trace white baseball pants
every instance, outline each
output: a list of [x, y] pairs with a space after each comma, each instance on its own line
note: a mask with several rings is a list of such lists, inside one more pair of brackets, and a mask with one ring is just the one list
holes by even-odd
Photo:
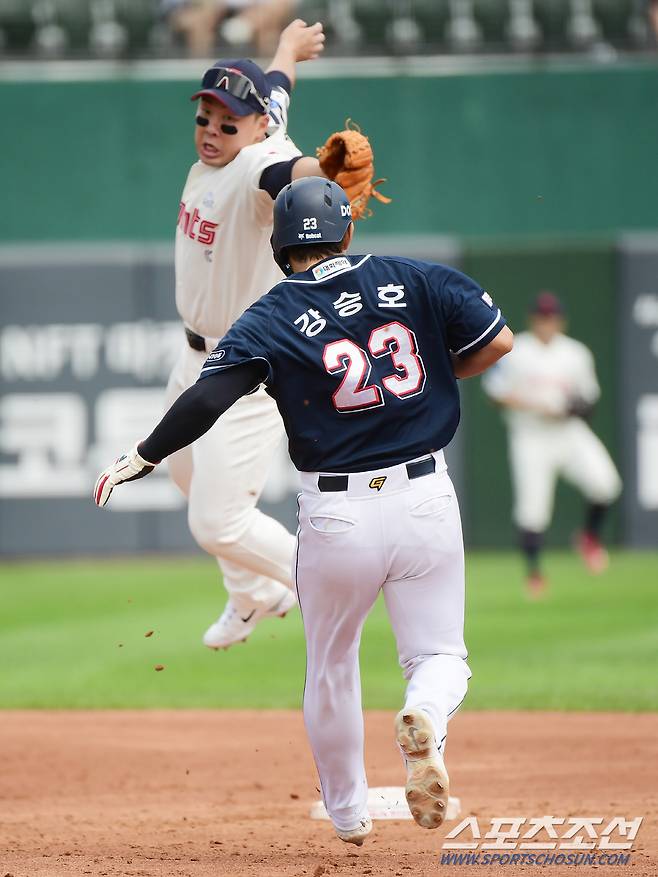
[[545, 424], [538, 428], [533, 425], [511, 428], [509, 447], [514, 497], [513, 519], [518, 527], [535, 532], [545, 532], [552, 517], [556, 480], [560, 475], [581, 491], [589, 502], [604, 504], [612, 503], [619, 495], [622, 485], [620, 477], [608, 452], [600, 440], [582, 419], [573, 417], [565, 421]]
[[[194, 538], [203, 549], [216, 557], [223, 574], [225, 587], [238, 610], [248, 612], [261, 605], [268, 605], [281, 595], [275, 581], [292, 588], [291, 568], [295, 538], [278, 522], [255, 508], [264, 486], [273, 454], [285, 431], [275, 403], [262, 389], [237, 401], [208, 432], [193, 444], [168, 457], [169, 470], [173, 480], [188, 500], [188, 522]], [[186, 344], [170, 376], [166, 403], [168, 408], [181, 393], [196, 381], [208, 354], [193, 350]]]
[[[396, 639], [400, 664], [408, 681], [404, 707], [419, 707], [429, 713], [441, 750], [445, 744], [448, 720], [464, 699], [470, 674], [463, 636], [464, 612], [464, 553], [458, 502], [441, 452], [436, 453], [437, 472], [409, 480], [405, 464], [350, 476], [347, 491], [322, 493], [317, 486], [318, 473], [302, 473], [295, 578], [306, 641], [307, 668], [304, 698], [304, 718], [321, 783], [325, 806], [336, 828], [349, 831], [367, 814], [367, 785], [363, 757], [364, 735], [358, 651], [363, 624], [381, 589]], [[387, 477], [380, 490], [369, 486], [373, 478]]]

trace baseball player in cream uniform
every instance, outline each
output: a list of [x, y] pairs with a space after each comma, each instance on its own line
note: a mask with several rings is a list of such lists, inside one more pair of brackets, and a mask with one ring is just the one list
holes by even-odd
[[585, 524], [577, 539], [577, 545], [590, 572], [599, 572], [607, 568], [608, 558], [600, 540], [600, 532], [606, 511], [621, 491], [621, 479], [605, 447], [584, 420], [600, 396], [592, 354], [584, 344], [564, 334], [564, 318], [562, 304], [551, 292], [542, 292], [537, 298], [530, 313], [530, 330], [517, 335], [513, 351], [484, 375], [483, 386], [488, 395], [504, 408], [509, 438], [509, 451], [514, 497], [513, 519], [520, 532], [520, 541], [527, 563], [527, 583], [531, 594], [537, 594], [545, 588], [546, 581], [540, 570], [539, 557], [544, 534], [551, 521], [556, 480], [560, 475], [578, 488], [587, 500]]
[[[296, 61], [314, 58], [322, 50], [324, 37], [320, 23], [309, 27], [297, 19], [283, 32], [278, 50], [267, 75], [252, 60], [219, 61], [207, 72], [197, 93], [195, 146], [200, 159], [191, 167], [179, 204], [175, 249], [176, 305], [185, 327], [185, 341], [168, 382], [166, 407], [197, 380], [204, 360], [241, 314], [283, 276], [273, 259], [270, 244], [274, 197], [293, 179], [321, 172], [316, 158], [304, 157], [285, 133], [286, 114]], [[188, 500], [188, 519], [192, 534], [202, 548], [217, 558], [229, 598], [223, 613], [204, 635], [204, 643], [211, 648], [225, 648], [246, 638], [263, 616], [284, 615], [295, 603], [291, 579], [294, 537], [279, 523], [256, 509], [272, 456], [283, 435], [283, 426], [274, 401], [262, 389], [240, 400], [223, 419], [193, 445], [168, 458], [171, 476]]]

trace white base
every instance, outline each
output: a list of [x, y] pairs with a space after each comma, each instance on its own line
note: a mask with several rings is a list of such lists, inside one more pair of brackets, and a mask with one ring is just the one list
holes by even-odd
[[[411, 820], [412, 816], [407, 805], [404, 787], [376, 787], [369, 789], [368, 798], [368, 808], [371, 819], [376, 820]], [[461, 812], [460, 798], [449, 797], [446, 816], [446, 821], [455, 820], [460, 816]], [[310, 812], [310, 818], [328, 820], [329, 818], [323, 802], [319, 800], [312, 805]]]

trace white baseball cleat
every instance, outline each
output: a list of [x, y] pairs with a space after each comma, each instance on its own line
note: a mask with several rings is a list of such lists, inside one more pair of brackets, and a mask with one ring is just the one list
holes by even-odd
[[366, 837], [372, 831], [372, 822], [370, 818], [366, 817], [360, 821], [359, 825], [352, 829], [348, 830], [342, 830], [336, 829], [337, 836], [343, 841], [347, 843], [351, 843], [357, 846], [362, 846]]
[[417, 824], [428, 829], [438, 828], [444, 820], [447, 810], [449, 791], [449, 779], [443, 759], [438, 750], [434, 732], [428, 715], [422, 710], [413, 708], [400, 711], [395, 720], [396, 739], [403, 756], [407, 771], [406, 798], [412, 815]]
[[223, 612], [216, 622], [211, 625], [203, 636], [203, 644], [212, 649], [227, 649], [232, 645], [246, 640], [253, 631], [260, 620], [266, 617], [284, 617], [296, 603], [295, 593], [281, 584], [281, 589], [286, 592], [272, 604], [252, 609], [250, 612], [240, 612], [229, 598]]

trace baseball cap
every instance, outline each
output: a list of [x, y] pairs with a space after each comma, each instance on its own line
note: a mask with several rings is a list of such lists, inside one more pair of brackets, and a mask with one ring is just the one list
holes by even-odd
[[270, 88], [265, 73], [256, 63], [249, 59], [239, 59], [235, 60], [218, 60], [203, 76], [200, 89], [191, 96], [191, 101], [206, 96], [220, 100], [235, 116], [244, 116], [254, 113], [264, 114], [268, 112]]
[[537, 296], [531, 308], [531, 314], [541, 316], [562, 316], [565, 312], [562, 304], [558, 297], [553, 293], [549, 291], [542, 291]]

